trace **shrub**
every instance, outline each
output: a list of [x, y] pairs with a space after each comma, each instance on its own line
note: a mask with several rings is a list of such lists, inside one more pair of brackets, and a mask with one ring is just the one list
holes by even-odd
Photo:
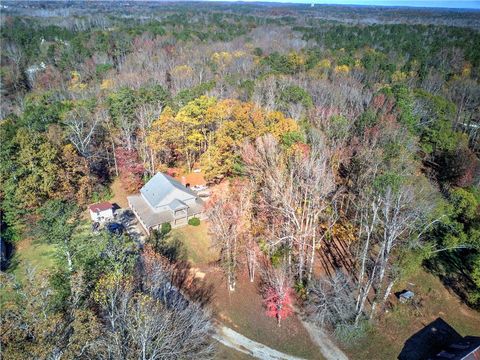
[[161, 233], [163, 236], [167, 234], [171, 231], [172, 228], [170, 223], [163, 223], [161, 227]]
[[304, 137], [301, 132], [295, 131], [292, 131], [285, 133], [281, 136], [281, 143], [287, 147], [291, 147], [294, 144], [299, 142], [303, 142], [305, 141]]
[[302, 104], [307, 109], [313, 107], [313, 100], [311, 96], [308, 91], [296, 85], [287, 86], [287, 87], [279, 93], [279, 102], [282, 106], [282, 108], [287, 109], [289, 104], [298, 103]]
[[348, 345], [354, 345], [358, 343], [362, 339], [366, 337], [372, 329], [370, 324], [367, 320], [363, 320], [357, 325], [346, 323], [340, 324], [336, 326], [334, 331], [334, 335], [337, 340], [343, 344]]
[[101, 77], [102, 76], [112, 68], [114, 67], [110, 64], [100, 64], [96, 66], [96, 73], [97, 77]]
[[355, 301], [351, 294], [351, 280], [345, 275], [339, 271], [332, 277], [325, 277], [317, 279], [313, 279], [310, 283], [307, 293], [308, 297], [306, 301], [306, 308], [311, 321], [322, 327], [329, 326], [337, 328], [343, 325], [352, 323], [356, 314]]
[[200, 219], [196, 218], [197, 217], [193, 217], [188, 220], [188, 224], [194, 226], [199, 226], [200, 224]]
[[91, 198], [91, 202], [93, 203], [97, 203], [103, 201], [107, 201], [113, 198], [113, 194], [110, 188], [100, 185], [96, 187], [98, 190], [93, 192]]

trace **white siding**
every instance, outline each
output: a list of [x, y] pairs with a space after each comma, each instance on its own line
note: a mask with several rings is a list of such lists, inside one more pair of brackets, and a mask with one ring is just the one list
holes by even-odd
[[108, 209], [100, 212], [95, 212], [89, 209], [91, 218], [93, 221], [100, 222], [105, 221], [105, 220], [113, 218], [113, 211], [112, 209]]

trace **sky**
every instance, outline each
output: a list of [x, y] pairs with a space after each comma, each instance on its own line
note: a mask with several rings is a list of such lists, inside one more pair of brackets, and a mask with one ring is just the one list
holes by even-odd
[[259, 1], [286, 2], [293, 3], [304, 3], [327, 4], [357, 5], [394, 6], [423, 7], [457, 8], [474, 9], [480, 9], [480, 0], [428, 0], [356, 0], [256, 0]]

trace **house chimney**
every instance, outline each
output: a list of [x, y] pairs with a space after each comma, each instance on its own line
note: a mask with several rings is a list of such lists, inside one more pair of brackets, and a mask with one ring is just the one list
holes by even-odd
[[186, 181], [186, 177], [184, 175], [183, 177], [182, 175], [181, 180], [182, 185], [186, 186], [187, 185]]

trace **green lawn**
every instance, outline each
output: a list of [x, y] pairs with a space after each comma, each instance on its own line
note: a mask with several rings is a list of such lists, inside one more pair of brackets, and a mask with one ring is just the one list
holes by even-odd
[[[27, 267], [32, 267], [36, 269], [37, 273], [47, 271], [47, 272], [54, 268], [56, 259], [55, 256], [55, 245], [45, 243], [36, 241], [29, 238], [25, 238], [16, 245], [15, 254], [12, 260], [11, 271], [20, 281], [24, 278]], [[91, 226], [89, 221], [84, 221], [79, 226], [75, 235], [76, 236], [84, 236], [90, 233]]]
[[213, 249], [212, 247], [210, 238], [208, 234], [208, 224], [203, 220], [199, 226], [195, 226], [187, 225], [181, 228], [173, 229], [169, 235], [169, 242], [171, 243], [178, 242], [182, 244], [187, 258], [191, 261], [193, 265], [208, 264], [218, 259], [218, 252]]
[[37, 272], [48, 271], [54, 267], [55, 259], [55, 249], [53, 245], [35, 242], [30, 239], [24, 239], [17, 244], [15, 254], [12, 260], [12, 265], [13, 273], [20, 281], [24, 278], [27, 267], [31, 267], [35, 268]]

